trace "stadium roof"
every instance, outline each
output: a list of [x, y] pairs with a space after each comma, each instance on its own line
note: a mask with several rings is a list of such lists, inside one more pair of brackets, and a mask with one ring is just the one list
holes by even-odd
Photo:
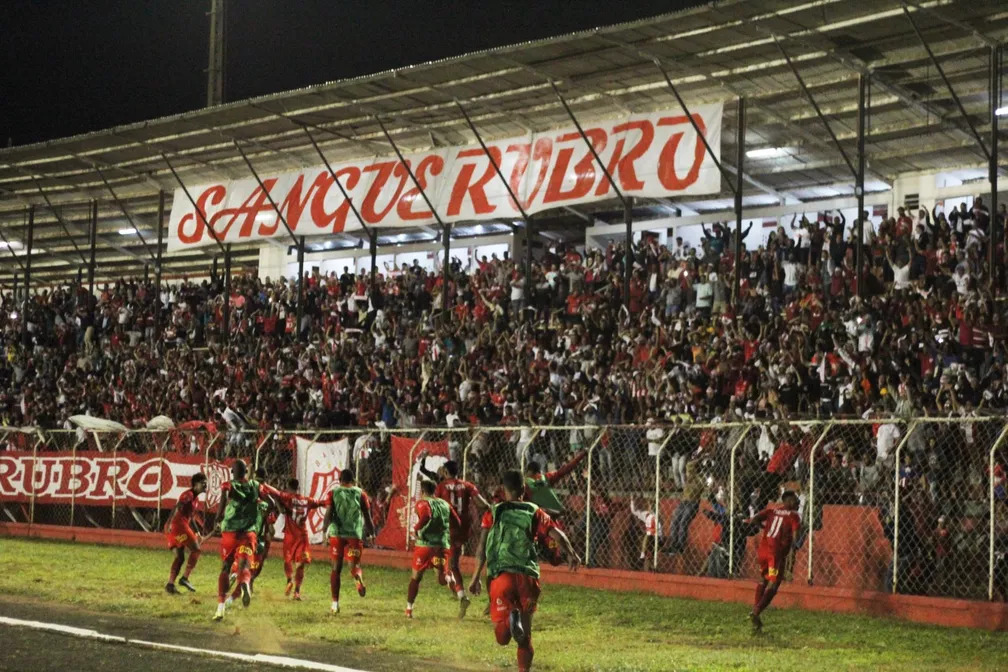
[[[989, 49], [1008, 35], [1008, 4], [991, 1], [957, 1], [729, 0], [648, 19], [524, 43], [232, 103], [77, 136], [0, 150], [0, 231], [15, 252], [5, 249], [0, 278], [9, 279], [18, 269], [27, 204], [36, 203], [33, 275], [40, 282], [75, 275], [86, 253], [89, 201], [99, 200], [98, 278], [112, 278], [144, 268], [154, 253], [159, 190], [165, 190], [168, 203], [177, 184], [162, 155], [167, 155], [186, 185], [251, 175], [234, 145], [239, 141], [260, 174], [321, 164], [303, 128], [308, 127], [331, 162], [389, 153], [390, 149], [374, 117], [379, 114], [404, 152], [475, 142], [454, 101], [462, 102], [487, 141], [569, 124], [550, 84], [555, 82], [581, 121], [678, 107], [655, 61], [661, 63], [689, 105], [726, 100], [721, 155], [730, 168], [735, 157], [735, 97], [748, 98], [747, 148], [784, 148], [777, 156], [746, 159], [746, 207], [792, 199], [811, 200], [853, 193], [851, 172], [806, 99], [777, 42], [792, 60], [850, 157], [856, 154], [857, 77], [871, 72], [867, 191], [880, 190], [899, 173], [985, 165], [984, 155], [904, 13], [905, 5], [953, 85], [974, 125], [989, 144]], [[207, 266], [215, 247], [164, 256], [164, 273], [183, 274]], [[725, 183], [721, 194], [707, 201], [672, 202], [700, 212], [722, 210], [731, 192]], [[557, 213], [557, 217], [605, 218], [616, 210], [613, 203]], [[255, 263], [259, 244], [235, 247], [235, 265]], [[144, 235], [120, 235], [133, 219]], [[356, 245], [352, 234], [344, 234], [339, 244]]]

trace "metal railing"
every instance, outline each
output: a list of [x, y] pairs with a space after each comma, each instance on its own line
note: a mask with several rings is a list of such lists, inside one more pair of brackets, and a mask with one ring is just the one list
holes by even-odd
[[[747, 520], [789, 488], [800, 495], [802, 524], [789, 569], [790, 579], [823, 586], [976, 599], [1008, 599], [1008, 420], [993, 417], [917, 418], [853, 420], [616, 426], [423, 428], [316, 431], [103, 431], [0, 430], [0, 517], [11, 522], [102, 527], [158, 531], [164, 526], [177, 494], [188, 485], [187, 476], [201, 470], [210, 480], [206, 519], [212, 519], [220, 483], [227, 478], [229, 460], [241, 457], [281, 486], [288, 476], [300, 475], [305, 492], [323, 492], [336, 479], [331, 467], [309, 457], [311, 446], [339, 446], [340, 468], [353, 468], [361, 485], [373, 496], [377, 523], [402, 527], [394, 545], [408, 547], [407, 524], [417, 488], [417, 460], [422, 447], [459, 463], [462, 475], [491, 499], [504, 470], [538, 467], [550, 481], [562, 510], [556, 515], [588, 566], [746, 579], [756, 577], [755, 551], [759, 532]], [[393, 455], [403, 441], [410, 474], [403, 483], [394, 483]]]

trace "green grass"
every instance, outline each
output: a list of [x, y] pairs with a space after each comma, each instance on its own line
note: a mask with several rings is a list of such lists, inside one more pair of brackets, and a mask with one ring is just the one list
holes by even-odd
[[[456, 604], [429, 573], [422, 586], [413, 623], [403, 617], [408, 574], [404, 571], [364, 567], [369, 596], [361, 601], [345, 573], [340, 617], [329, 617], [328, 568], [323, 561], [308, 568], [301, 604], [283, 599], [282, 562], [272, 556], [257, 584], [252, 608], [230, 612], [224, 625], [211, 623], [218, 559], [208, 553], [193, 575], [199, 599], [167, 596], [162, 590], [170, 561], [169, 552], [0, 538], [0, 595], [14, 595], [49, 604], [67, 604], [98, 612], [178, 624], [211, 632], [238, 626], [260, 634], [265, 647], [269, 638], [301, 639], [315, 651], [321, 642], [333, 648], [329, 662], [338, 662], [341, 650], [359, 659], [371, 653], [401, 656], [413, 660], [402, 669], [421, 669], [416, 660], [437, 660], [465, 670], [511, 669], [514, 665], [514, 647], [497, 647], [489, 620], [482, 615], [486, 597], [476, 599], [465, 622], [455, 620]], [[662, 598], [640, 593], [618, 593], [545, 585], [533, 631], [537, 670], [803, 670], [1008, 670], [1008, 634], [924, 626], [883, 619], [770, 608], [764, 618], [767, 634], [754, 638], [749, 631], [746, 606]]]

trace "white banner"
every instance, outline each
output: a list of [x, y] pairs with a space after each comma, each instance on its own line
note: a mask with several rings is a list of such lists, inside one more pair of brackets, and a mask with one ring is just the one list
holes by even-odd
[[[661, 112], [582, 125], [587, 136], [623, 194], [630, 196], [661, 197], [717, 193], [720, 188], [720, 174], [685, 113]], [[572, 127], [488, 143], [489, 150], [526, 212], [534, 213], [550, 209], [613, 198], [615, 194], [580, 134]], [[169, 225], [168, 250], [173, 251], [224, 242], [242, 242], [288, 235], [263, 189], [251, 175], [244, 179], [188, 187], [204, 217], [199, 216], [182, 189], [175, 190]], [[520, 214], [482, 148], [477, 146], [442, 148], [405, 157], [439, 216], [446, 222], [519, 218]], [[436, 220], [402, 164], [389, 150], [389, 157], [364, 159], [331, 166], [368, 227], [407, 227], [433, 224]], [[297, 236], [329, 235], [361, 228], [327, 168], [321, 166], [282, 174], [259, 174], [270, 195]], [[718, 158], [721, 144], [722, 103], [695, 106], [693, 116]], [[206, 230], [204, 216], [213, 231]]]
[[[297, 461], [296, 470], [299, 483], [300, 494], [316, 499], [325, 499], [329, 491], [338, 484], [340, 470], [350, 467], [350, 444], [346, 438], [332, 442], [317, 442], [298, 436], [296, 440]], [[310, 544], [320, 544], [324, 542], [323, 520], [327, 506], [309, 511], [307, 522]], [[276, 529], [278, 535], [282, 535], [282, 528], [278, 525]]]

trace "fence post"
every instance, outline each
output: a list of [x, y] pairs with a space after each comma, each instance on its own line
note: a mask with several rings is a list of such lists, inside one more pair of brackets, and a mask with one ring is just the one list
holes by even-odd
[[995, 491], [994, 486], [995, 454], [1005, 441], [1008, 436], [1008, 424], [1007, 422], [989, 452], [988, 478], [989, 484], [989, 565], [988, 588], [988, 599], [993, 602], [994, 582], [995, 546]]
[[71, 490], [70, 524], [70, 526], [74, 528], [75, 520], [75, 495], [77, 487], [76, 468], [76, 453], [77, 443], [75, 440], [72, 447], [71, 466], [71, 478], [67, 480], [70, 482]]
[[44, 442], [44, 437], [39, 430], [39, 439], [34, 442], [32, 452], [32, 469], [30, 477], [31, 489], [29, 516], [29, 530], [30, 532], [34, 524], [34, 516], [36, 496], [36, 482], [37, 460], [37, 453], [39, 444]]
[[256, 447], [254, 459], [254, 467], [253, 472], [259, 468], [259, 458], [260, 452], [263, 446], [272, 438], [275, 433], [272, 429], [265, 436], [265, 437]]
[[587, 568], [590, 564], [591, 514], [592, 472], [593, 453], [596, 447], [609, 430], [609, 426], [600, 431], [595, 440], [589, 448], [587, 458], [588, 466], [585, 507], [585, 551], [584, 564]]
[[655, 483], [654, 514], [656, 523], [653, 553], [653, 568], [657, 568], [659, 549], [659, 533], [658, 528], [660, 525], [660, 484], [661, 482], [660, 473], [661, 458], [665, 448], [670, 441], [679, 431], [677, 427], [673, 427], [659, 448], [656, 458], [655, 467]]
[[815, 516], [815, 456], [817, 451], [825, 440], [836, 421], [831, 420], [827, 424], [819, 438], [810, 450], [809, 479], [809, 519], [808, 538], [809, 546], [807, 555], [808, 565], [808, 571], [807, 584], [813, 585], [813, 547]]
[[754, 425], [747, 425], [743, 431], [741, 436], [733, 443], [730, 453], [729, 494], [729, 509], [728, 513], [729, 533], [728, 564], [728, 578], [734, 577], [734, 551], [735, 529], [735, 470], [737, 449], [742, 443]]
[[406, 536], [405, 544], [406, 550], [409, 550], [411, 542], [410, 525], [413, 513], [414, 501], [415, 479], [413, 466], [414, 462], [413, 460], [417, 447], [422, 443], [427, 432], [423, 430], [419, 437], [410, 448], [409, 457], [409, 469], [407, 486], [408, 490], [406, 501], [407, 505], [406, 522], [404, 526], [405, 538]]
[[462, 461], [462, 469], [461, 476], [462, 480], [466, 480], [467, 476], [467, 466], [469, 450], [475, 442], [483, 433], [483, 429], [477, 429], [476, 433], [473, 436], [467, 443], [463, 450]]
[[898, 588], [898, 556], [899, 534], [900, 496], [899, 480], [902, 449], [912, 434], [917, 425], [917, 420], [912, 420], [905, 435], [897, 446], [895, 454], [894, 477], [894, 507], [893, 550], [892, 593], [895, 594]]
[[[530, 449], [535, 440], [536, 440], [543, 430], [540, 426], [534, 432], [529, 440], [522, 448], [519, 461], [520, 463], [520, 471], [524, 476], [526, 469], [527, 456]], [[545, 468], [546, 465], [540, 465]]]

